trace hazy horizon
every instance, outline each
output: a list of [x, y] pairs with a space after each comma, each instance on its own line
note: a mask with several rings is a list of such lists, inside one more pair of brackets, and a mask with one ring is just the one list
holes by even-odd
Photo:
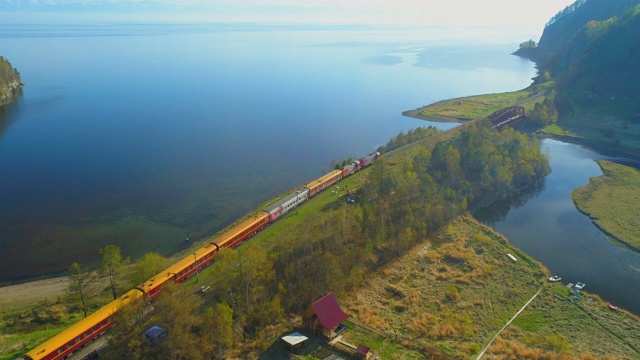
[[297, 24], [385, 25], [482, 26], [486, 25], [497, 26], [534, 27], [541, 34], [546, 23], [574, 0], [522, 0], [518, 1], [488, 0], [481, 2], [471, 2], [467, 0], [426, 0], [418, 3], [412, 0], [326, 0], [310, 2], [287, 0], [145, 0], [3, 0], [0, 4], [0, 20], [4, 23], [122, 21], [193, 22], [243, 22]]

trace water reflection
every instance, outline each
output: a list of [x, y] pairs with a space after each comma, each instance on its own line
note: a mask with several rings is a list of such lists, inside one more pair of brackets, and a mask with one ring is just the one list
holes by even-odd
[[17, 100], [12, 103], [0, 107], [0, 138], [8, 128], [12, 121], [16, 119], [15, 113], [18, 107], [17, 103], [20, 101], [20, 96]]
[[474, 216], [486, 223], [495, 223], [504, 220], [509, 212], [513, 209], [513, 211], [523, 206], [532, 199], [540, 195], [545, 190], [545, 178], [541, 179], [531, 186], [523, 190], [518, 194], [511, 197], [494, 202], [490, 207], [478, 211], [474, 213]]

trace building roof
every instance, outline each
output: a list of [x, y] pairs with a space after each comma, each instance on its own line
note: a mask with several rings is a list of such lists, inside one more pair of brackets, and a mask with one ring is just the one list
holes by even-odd
[[299, 344], [307, 340], [309, 338], [297, 332], [282, 337], [283, 340], [292, 346], [298, 345]]
[[366, 354], [369, 353], [370, 349], [370, 348], [364, 345], [358, 345], [357, 347], [357, 351], [362, 354]]
[[333, 293], [329, 293], [312, 304], [312, 306], [321, 324], [324, 328], [333, 330], [343, 321], [347, 319], [349, 315], [343, 312], [338, 303]]

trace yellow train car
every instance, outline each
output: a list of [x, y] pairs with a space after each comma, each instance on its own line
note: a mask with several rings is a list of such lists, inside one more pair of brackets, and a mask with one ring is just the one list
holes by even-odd
[[198, 271], [211, 263], [215, 253], [218, 249], [218, 246], [212, 243], [210, 243], [186, 256], [166, 269], [137, 287], [145, 294], [146, 301], [152, 300], [161, 289], [162, 286], [168, 281], [179, 282], [183, 281], [194, 274]]
[[234, 247], [269, 224], [269, 214], [263, 211], [238, 225], [218, 238], [215, 242], [219, 247]]
[[141, 291], [137, 289], [133, 289], [63, 331], [30, 351], [22, 358], [26, 360], [56, 360], [63, 359], [90, 341], [101, 335], [109, 328], [113, 325], [113, 316], [118, 310], [144, 296]]
[[335, 170], [307, 184], [306, 186], [309, 190], [309, 197], [311, 197], [323, 190], [327, 188], [338, 181], [342, 178], [342, 170]]

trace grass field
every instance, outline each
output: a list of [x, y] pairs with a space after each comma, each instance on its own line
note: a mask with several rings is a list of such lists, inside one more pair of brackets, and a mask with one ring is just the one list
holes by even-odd
[[525, 107], [525, 112], [533, 108], [534, 104], [543, 100], [544, 96], [550, 92], [553, 88], [554, 83], [548, 83], [532, 86], [522, 90], [511, 92], [496, 94], [490, 94], [473, 96], [440, 101], [415, 110], [406, 111], [403, 115], [436, 121], [467, 121], [486, 116], [497, 110], [505, 107], [517, 105]]
[[605, 161], [597, 161], [604, 174], [600, 176], [591, 178], [589, 183], [574, 190], [572, 196], [574, 202], [580, 211], [588, 215], [596, 225], [614, 239], [616, 244], [625, 244], [640, 253], [640, 219], [638, 215], [640, 208], [640, 171], [633, 168]]

